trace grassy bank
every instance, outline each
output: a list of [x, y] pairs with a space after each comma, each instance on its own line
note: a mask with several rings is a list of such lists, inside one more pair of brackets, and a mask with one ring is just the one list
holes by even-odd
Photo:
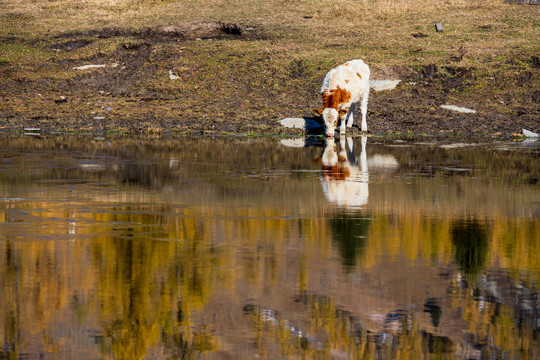
[[[318, 90], [325, 73], [332, 67], [352, 58], [362, 58], [371, 66], [373, 79], [404, 79], [396, 90], [371, 94], [368, 123], [371, 132], [487, 134], [512, 134], [524, 128], [540, 132], [540, 43], [540, 6], [512, 5], [496, 0], [431, 1], [427, 0], [363, 1], [342, 0], [338, 1], [180, 1], [90, 0], [79, 2], [64, 0], [6, 0], [0, 6], [0, 126], [6, 129], [38, 127], [48, 130], [117, 130], [153, 132], [256, 133], [282, 133], [276, 121], [284, 117], [311, 116], [311, 109], [319, 106]], [[441, 104], [453, 104], [478, 110], [476, 114], [466, 115], [441, 109]], [[84, 70], [73, 69], [88, 64], [106, 66]], [[444, 32], [435, 32], [435, 23], [442, 23]]]

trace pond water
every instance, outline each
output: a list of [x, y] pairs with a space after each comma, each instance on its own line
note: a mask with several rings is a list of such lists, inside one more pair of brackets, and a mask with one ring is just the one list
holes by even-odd
[[326, 143], [322, 138], [269, 139], [203, 138], [105, 138], [52, 136], [48, 137], [0, 137], [0, 334], [2, 359], [191, 359], [395, 359], [399, 358], [492, 359], [531, 359], [540, 357], [540, 182], [540, 147], [532, 143], [453, 144], [443, 145], [361, 137]]

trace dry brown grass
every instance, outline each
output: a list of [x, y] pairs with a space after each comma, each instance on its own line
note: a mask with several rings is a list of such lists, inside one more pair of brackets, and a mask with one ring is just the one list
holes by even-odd
[[98, 26], [141, 26], [147, 23], [185, 21], [196, 19], [214, 19], [280, 26], [286, 25], [306, 27], [303, 18], [308, 17], [322, 21], [325, 28], [344, 27], [381, 21], [390, 18], [397, 20], [410, 17], [415, 18], [435, 17], [446, 18], [452, 13], [483, 11], [496, 11], [508, 6], [497, 0], [371, 0], [341, 0], [324, 2], [283, 0], [263, 1], [239, 0], [235, 1], [217, 0], [174, 1], [132, 0], [87, 0], [83, 1], [61, 0], [5, 0], [0, 7], [0, 12], [9, 26], [3, 27], [2, 32], [19, 32], [44, 33], [50, 31], [63, 31], [90, 28]]
[[[448, 57], [462, 47], [467, 50], [461, 58], [466, 63], [472, 57], [506, 52], [510, 49], [528, 47], [538, 53], [538, 42], [533, 40], [540, 38], [540, 7], [508, 5], [501, 0], [353, 0], [317, 1], [270, 0], [266, 1], [239, 0], [235, 1], [217, 0], [174, 1], [144, 0], [7, 0], [0, 4], [0, 18], [4, 24], [0, 29], [0, 36], [23, 36], [38, 37], [77, 30], [85, 30], [106, 27], [141, 28], [153, 25], [169, 24], [199, 19], [209, 19], [238, 22], [263, 28], [274, 35], [274, 45], [282, 47], [302, 57], [315, 50], [334, 47], [334, 51], [325, 51], [334, 58], [336, 48], [340, 45], [338, 61], [348, 58], [359, 50], [374, 57], [372, 61], [390, 64], [417, 57], [420, 64], [428, 57], [438, 61], [441, 54]], [[438, 22], [444, 23], [445, 34], [434, 33], [434, 24]], [[430, 36], [425, 39], [415, 39], [410, 34], [420, 32]]]
[[[6, 0], [0, 4], [0, 19], [4, 25], [0, 29], [0, 36], [40, 37], [78, 30], [98, 29], [103, 27], [142, 28], [154, 25], [170, 24], [198, 19], [211, 19], [237, 22], [261, 28], [272, 36], [273, 42], [256, 45], [284, 52], [296, 58], [317, 58], [330, 65], [354, 57], [361, 56], [385, 69], [397, 65], [411, 65], [427, 63], [456, 62], [463, 66], [476, 66], [491, 62], [492, 58], [514, 56], [518, 51], [538, 55], [539, 49], [536, 39], [540, 38], [540, 7], [508, 5], [501, 0], [352, 0], [317, 1], [270, 0], [266, 1], [238, 0], [201, 0], [185, 1], [153, 0]], [[445, 29], [444, 33], [434, 33], [434, 24], [441, 21]], [[412, 33], [423, 33], [430, 37], [417, 39], [412, 37]]]

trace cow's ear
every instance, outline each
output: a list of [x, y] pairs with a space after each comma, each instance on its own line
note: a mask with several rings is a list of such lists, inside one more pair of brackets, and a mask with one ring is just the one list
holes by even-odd
[[317, 116], [321, 116], [323, 111], [322, 109], [315, 109], [313, 110], [314, 114], [316, 114]]
[[338, 112], [338, 113], [340, 117], [345, 115], [346, 113], [347, 115], [347, 110], [343, 109], [340, 109]]

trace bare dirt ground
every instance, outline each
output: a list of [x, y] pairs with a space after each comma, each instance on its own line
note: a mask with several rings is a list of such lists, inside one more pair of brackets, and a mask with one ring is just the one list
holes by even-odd
[[[263, 27], [253, 28], [240, 24], [214, 21], [195, 21], [173, 25], [149, 27], [137, 30], [110, 27], [91, 30], [69, 32], [26, 40], [6, 37], [0, 38], [0, 43], [7, 44], [17, 42], [30, 49], [40, 49], [58, 54], [45, 63], [35, 62], [23, 69], [17, 62], [0, 61], [0, 128], [9, 131], [21, 131], [25, 128], [39, 128], [43, 131], [104, 131], [138, 133], [256, 134], [262, 135], [296, 133], [301, 131], [282, 128], [277, 122], [284, 117], [311, 117], [311, 109], [319, 106], [319, 85], [329, 68], [322, 63], [316, 64], [296, 59], [274, 63], [277, 50], [255, 53], [249, 50], [251, 43], [273, 41]], [[373, 134], [403, 134], [512, 135], [525, 129], [540, 132], [540, 98], [539, 75], [540, 61], [537, 53], [520, 54], [521, 70], [504, 78], [478, 79], [474, 68], [433, 64], [410, 67], [400, 66], [372, 68], [372, 79], [394, 78], [403, 80], [395, 90], [371, 93], [368, 114], [368, 126]], [[485, 85], [486, 81], [498, 83], [499, 91], [488, 94], [474, 90]], [[474, 109], [476, 113], [461, 113], [441, 108], [445, 103]], [[82, 70], [75, 69], [85, 65], [101, 66]], [[99, 46], [98, 51], [84, 52], [93, 46]], [[351, 132], [360, 133], [356, 126]], [[518, 90], [525, 85], [528, 91]]]

